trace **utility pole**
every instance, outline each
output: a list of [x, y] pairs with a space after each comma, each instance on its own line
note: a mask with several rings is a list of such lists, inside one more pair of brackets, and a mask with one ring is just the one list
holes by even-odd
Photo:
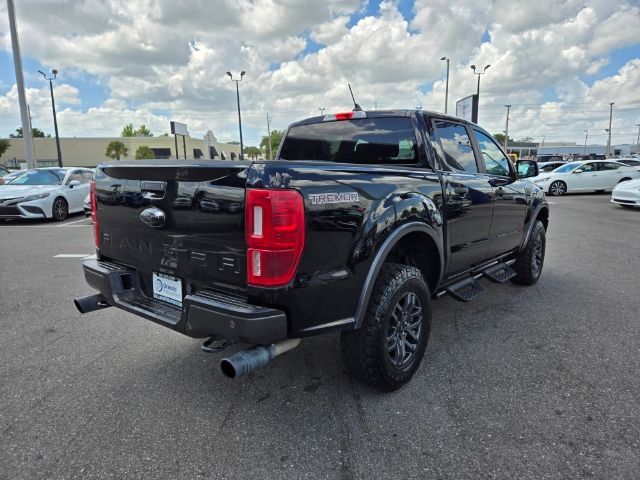
[[584, 146], [583, 155], [586, 155], [587, 142], [588, 138], [588, 129], [583, 131], [585, 132], [585, 141]]
[[52, 81], [56, 79], [58, 71], [55, 69], [52, 70], [53, 77], [49, 77], [43, 72], [39, 70], [38, 72], [42, 74], [45, 79], [49, 81], [52, 106], [53, 114], [54, 125], [57, 153], [58, 166], [62, 169], [62, 159], [58, 129], [57, 119], [55, 105], [54, 94], [53, 90]]
[[450, 63], [450, 59], [447, 57], [442, 57], [441, 60], [442, 61], [446, 60], [447, 66], [446, 86], [445, 97], [445, 106], [444, 113], [447, 114], [448, 100], [449, 83]]
[[23, 137], [25, 144], [25, 149], [27, 166], [28, 170], [36, 167], [32, 136], [32, 130], [28, 115], [21, 56], [17, 29], [14, 4], [13, 0], [7, 0], [7, 5], [12, 46], [17, 89], [21, 116], [21, 120], [23, 131]]
[[612, 116], [612, 111], [614, 103], [610, 102], [610, 116], [609, 123], [608, 136], [607, 151], [607, 155], [606, 153], [607, 158], [610, 158], [611, 154], [611, 136]]
[[267, 121], [268, 139], [268, 143], [267, 141], [268, 147], [268, 152], [269, 160], [273, 160], [272, 153], [271, 139], [270, 124], [269, 118], [269, 114], [267, 111]]
[[511, 105], [504, 105], [507, 109], [506, 121], [505, 132], [504, 146], [504, 150], [507, 154], [508, 137], [509, 119], [510, 109]]

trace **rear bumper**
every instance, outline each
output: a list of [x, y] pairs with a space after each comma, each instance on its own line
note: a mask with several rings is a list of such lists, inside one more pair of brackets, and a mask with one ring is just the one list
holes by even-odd
[[212, 291], [206, 290], [184, 296], [182, 308], [165, 303], [146, 296], [141, 289], [137, 271], [117, 264], [90, 259], [85, 261], [83, 265], [85, 277], [88, 284], [100, 292], [105, 301], [109, 304], [157, 323], [194, 338], [204, 338], [216, 334], [221, 335], [230, 340], [252, 344], [265, 344], [287, 339], [287, 318], [283, 311], [249, 304], [238, 298]]

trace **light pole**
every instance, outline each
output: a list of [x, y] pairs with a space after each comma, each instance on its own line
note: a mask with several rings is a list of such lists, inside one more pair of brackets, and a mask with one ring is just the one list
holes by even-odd
[[320, 114], [321, 116], [325, 114], [324, 113], [325, 107], [318, 107], [318, 109], [320, 112]]
[[443, 57], [442, 56], [441, 61], [445, 61], [446, 59], [447, 67], [446, 85], [445, 100], [445, 106], [444, 113], [447, 114], [448, 100], [449, 81], [450, 65], [450, 59], [447, 57]]
[[610, 129], [606, 128], [604, 130], [608, 135], [607, 143], [606, 148], [606, 157], [609, 158], [610, 144], [610, 137], [611, 139], [610, 133]]
[[506, 122], [505, 130], [504, 149], [507, 154], [508, 137], [509, 117], [509, 116], [511, 105], [504, 105], [507, 109]]
[[268, 143], [267, 141], [268, 146], [268, 150], [269, 160], [273, 160], [272, 153], [271, 136], [270, 127], [269, 114], [267, 111], [267, 121], [268, 139]]
[[234, 79], [230, 71], [225, 73], [230, 77], [230, 79], [236, 83], [237, 102], [238, 116], [239, 125], [240, 141], [240, 160], [244, 160], [243, 139], [242, 135], [241, 112], [240, 108], [239, 87], [239, 83], [242, 79], [246, 72], [242, 71], [239, 79]]
[[52, 106], [54, 126], [56, 143], [58, 165], [61, 169], [63, 165], [62, 160], [60, 142], [58, 130], [57, 119], [52, 81], [56, 79], [58, 71], [56, 69], [52, 69], [53, 76], [48, 77], [43, 71], [39, 70], [38, 71], [44, 78], [44, 79], [49, 81]]
[[[477, 71], [476, 72], [476, 67], [475, 65], [471, 65], [471, 67], [470, 67], [478, 78], [477, 83], [477, 90], [478, 108], [479, 111], [479, 103], [480, 83], [480, 76], [486, 73], [487, 69], [492, 65], [489, 64], [485, 66], [484, 67], [482, 71], [483, 72]], [[477, 119], [476, 117], [476, 121], [477, 123]]]
[[638, 131], [637, 144], [636, 153], [640, 154], [640, 124], [636, 124], [637, 128], [638, 126]]
[[607, 158], [610, 158], [611, 142], [611, 136], [612, 116], [612, 111], [614, 103], [610, 102], [610, 113], [609, 126], [608, 133], [607, 154]]
[[583, 131], [585, 132], [585, 141], [584, 146], [583, 155], [586, 155], [587, 142], [588, 138], [588, 129]]

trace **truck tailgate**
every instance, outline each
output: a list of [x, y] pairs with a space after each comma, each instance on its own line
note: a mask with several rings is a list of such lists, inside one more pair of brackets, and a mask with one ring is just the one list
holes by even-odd
[[244, 206], [246, 174], [251, 162], [210, 161], [193, 163], [157, 160], [149, 163], [140, 161], [99, 166], [95, 175], [100, 258], [126, 265], [138, 271], [142, 289], [146, 296], [153, 297], [153, 281], [159, 277], [171, 280], [173, 276], [180, 282], [183, 295], [199, 290], [205, 285], [234, 293], [243, 293], [246, 289], [246, 253], [244, 233]]

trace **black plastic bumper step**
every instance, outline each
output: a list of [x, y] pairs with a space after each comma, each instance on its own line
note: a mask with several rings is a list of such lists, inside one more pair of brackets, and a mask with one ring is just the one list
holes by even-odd
[[496, 283], [503, 283], [516, 276], [516, 273], [511, 266], [505, 263], [499, 263], [488, 268], [482, 271], [483, 275], [487, 277], [490, 280]]
[[468, 302], [474, 299], [485, 291], [476, 278], [472, 277], [469, 277], [446, 288], [446, 293], [450, 295], [459, 301]]

